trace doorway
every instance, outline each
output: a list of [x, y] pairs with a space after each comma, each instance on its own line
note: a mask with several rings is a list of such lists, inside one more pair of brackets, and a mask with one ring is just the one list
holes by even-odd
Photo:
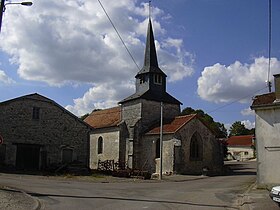
[[26, 144], [17, 144], [16, 161], [16, 169], [19, 170], [39, 170], [40, 151], [40, 145]]

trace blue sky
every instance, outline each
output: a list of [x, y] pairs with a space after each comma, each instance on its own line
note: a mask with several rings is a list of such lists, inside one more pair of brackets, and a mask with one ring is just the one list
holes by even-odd
[[[83, 0], [40, 1], [34, 0], [32, 8], [9, 4], [3, 18], [2, 31], [0, 35], [0, 102], [16, 97], [36, 92], [54, 100], [78, 116], [91, 111], [96, 108], [106, 108], [117, 105], [117, 102], [134, 92], [134, 77], [139, 70], [130, 58], [97, 1]], [[254, 114], [248, 111], [253, 95], [267, 92], [266, 84], [268, 64], [268, 0], [178, 0], [174, 1], [166, 0], [153, 0], [152, 17], [160, 68], [168, 75], [167, 91], [183, 103], [182, 108], [189, 106], [196, 109], [201, 109], [210, 114], [215, 120], [223, 123], [228, 126], [236, 121], [243, 121], [248, 128], [254, 127]], [[118, 1], [102, 0], [104, 6], [139, 66], [143, 65], [144, 48], [147, 26], [148, 6], [147, 1], [122, 0]], [[280, 73], [280, 1], [272, 0], [272, 41], [271, 80], [273, 74]]]

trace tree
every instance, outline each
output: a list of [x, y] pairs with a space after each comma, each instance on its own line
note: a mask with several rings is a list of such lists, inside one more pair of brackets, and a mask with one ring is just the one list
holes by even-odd
[[207, 114], [202, 110], [201, 109], [195, 110], [194, 109], [190, 107], [186, 107], [186, 108], [182, 110], [181, 115], [197, 114], [201, 119], [204, 123], [205, 122], [216, 135], [217, 138], [226, 138], [227, 136], [227, 131], [223, 124], [218, 122], [215, 122], [211, 116]]
[[241, 121], [237, 121], [233, 123], [229, 130], [230, 131], [229, 136], [234, 136], [247, 135], [251, 135], [251, 134], [253, 135], [255, 130], [254, 128], [249, 130], [249, 129], [246, 128], [244, 124], [241, 123]]
[[90, 113], [87, 113], [83, 115], [79, 118], [82, 120], [83, 120], [90, 115], [88, 114]]

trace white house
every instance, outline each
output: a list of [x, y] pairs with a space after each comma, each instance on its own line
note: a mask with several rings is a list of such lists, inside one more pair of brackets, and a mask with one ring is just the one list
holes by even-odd
[[278, 75], [274, 75], [275, 81], [275, 92], [270, 93], [256, 96], [253, 100], [252, 104], [251, 109], [255, 110], [256, 118], [255, 122], [256, 124], [256, 131], [255, 135], [256, 139], [257, 157], [258, 164], [257, 165], [257, 181], [259, 185], [264, 185], [276, 183], [279, 184], [280, 182], [280, 169], [279, 165], [280, 155], [280, 74], [276, 74]]
[[228, 138], [226, 144], [227, 142], [228, 155], [228, 159], [234, 159], [239, 161], [243, 161], [251, 159], [255, 157], [254, 137], [254, 135], [244, 135], [240, 136], [232, 136]]

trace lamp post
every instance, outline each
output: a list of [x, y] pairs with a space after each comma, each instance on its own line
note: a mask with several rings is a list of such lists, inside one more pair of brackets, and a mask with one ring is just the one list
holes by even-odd
[[32, 2], [9, 2], [5, 3], [5, 0], [1, 0], [0, 11], [0, 32], [1, 34], [2, 19], [4, 11], [5, 13], [6, 5], [16, 4], [19, 4], [25, 6], [31, 6], [32, 4]]

